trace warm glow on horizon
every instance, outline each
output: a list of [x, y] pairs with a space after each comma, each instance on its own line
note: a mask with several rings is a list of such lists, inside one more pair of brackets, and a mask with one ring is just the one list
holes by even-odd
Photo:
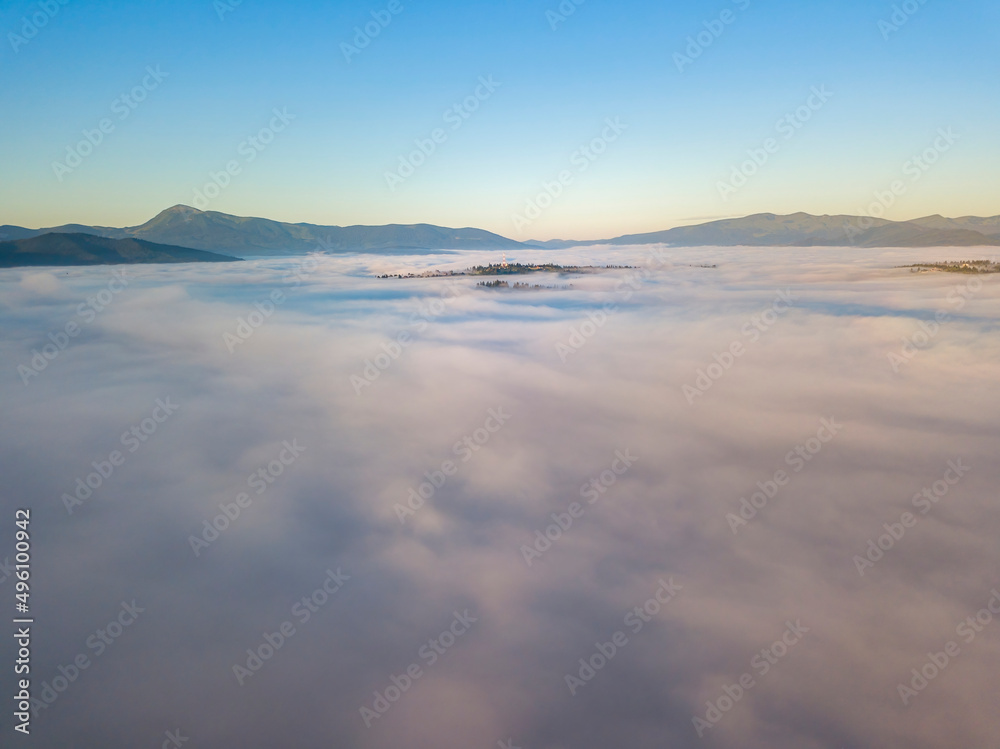
[[[667, 229], [699, 216], [743, 216], [756, 213], [860, 214], [898, 179], [907, 189], [885, 212], [886, 219], [1000, 214], [994, 174], [1000, 173], [1000, 105], [992, 73], [998, 60], [993, 3], [923, 4], [894, 31], [885, 25], [894, 10], [855, 0], [829, 7], [791, 3], [722, 2], [716, 11], [631, 0], [613, 5], [585, 3], [565, 17], [550, 16], [548, 3], [529, 1], [473, 9], [447, 2], [405, 4], [367, 45], [356, 33], [379, 9], [307, 2], [294, 14], [277, 2], [242, 3], [225, 12], [202, 0], [180, 0], [162, 8], [70, 2], [32, 38], [8, 51], [0, 82], [16, 114], [0, 122], [0, 223], [35, 228], [71, 223], [118, 226], [139, 225], [175, 203], [238, 215], [340, 226], [424, 223], [485, 229], [514, 239], [602, 238]], [[0, 12], [0, 27], [17, 34], [31, 5], [19, 1]], [[956, 139], [914, 169], [946, 131]], [[284, 34], [295, 37], [295, 45], [274, 45]], [[114, 65], [94, 52], [113, 49]], [[737, 172], [751, 162], [745, 184]]]

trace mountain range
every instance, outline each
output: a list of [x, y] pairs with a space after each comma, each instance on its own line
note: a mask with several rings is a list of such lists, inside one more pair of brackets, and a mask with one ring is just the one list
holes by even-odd
[[799, 212], [791, 215], [757, 214], [741, 218], [727, 219], [651, 233], [626, 235], [610, 239], [581, 241], [559, 240], [531, 243], [554, 249], [593, 244], [634, 245], [662, 243], [679, 246], [794, 246], [921, 247], [944, 246], [1000, 246], [1000, 215], [988, 218], [970, 217], [951, 219], [937, 215], [901, 222], [847, 215], [817, 216]]
[[260, 218], [240, 217], [213, 211], [201, 211], [181, 204], [163, 211], [145, 223], [134, 227], [118, 228], [72, 224], [36, 230], [15, 226], [0, 226], [0, 239], [24, 239], [47, 233], [80, 232], [116, 239], [132, 238], [178, 246], [245, 256], [281, 254], [302, 254], [314, 251], [337, 252], [363, 251], [368, 252], [400, 252], [441, 249], [515, 249], [526, 245], [490, 232], [474, 228], [454, 229], [424, 224], [344, 227], [282, 222]]
[[647, 233], [595, 240], [518, 241], [476, 228], [447, 228], [428, 224], [343, 227], [273, 221], [268, 219], [236, 216], [178, 205], [163, 211], [142, 225], [120, 228], [72, 224], [35, 230], [11, 225], [0, 226], [0, 240], [25, 240], [48, 234], [84, 234], [119, 240], [132, 239], [184, 248], [244, 256], [305, 253], [310, 251], [391, 253], [457, 249], [506, 250], [547, 248], [556, 249], [588, 245], [668, 244], [678, 246], [845, 246], [872, 247], [1000, 246], [1000, 216], [948, 218], [937, 215], [906, 221], [897, 221], [845, 215], [818, 216], [802, 213], [779, 215], [764, 213]]

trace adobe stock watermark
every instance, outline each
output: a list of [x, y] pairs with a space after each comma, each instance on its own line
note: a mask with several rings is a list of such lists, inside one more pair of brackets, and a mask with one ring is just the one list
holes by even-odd
[[[569, 357], [578, 352], [604, 327], [611, 315], [620, 309], [617, 303], [608, 302], [602, 305], [600, 311], [587, 313], [588, 320], [571, 327], [567, 339], [558, 341], [554, 345], [554, 349], [562, 364], [566, 363]], [[652, 277], [654, 271], [649, 266], [636, 269], [632, 269], [615, 285], [615, 293], [625, 301], [630, 300], [646, 281]], [[671, 257], [654, 248], [650, 255], [656, 262], [656, 267], [663, 267], [669, 263]]]
[[260, 129], [257, 133], [246, 138], [236, 148], [237, 154], [244, 158], [228, 160], [221, 171], [210, 171], [208, 175], [209, 179], [199, 188], [194, 189], [193, 207], [204, 211], [211, 201], [219, 197], [222, 191], [231, 184], [233, 177], [238, 176], [246, 166], [254, 162], [257, 158], [275, 139], [277, 134], [284, 131], [290, 123], [296, 119], [296, 115], [289, 114], [286, 106], [281, 109], [274, 107], [272, 111], [272, 116], [268, 124]]
[[755, 671], [758, 679], [764, 677], [782, 659], [787, 656], [790, 651], [810, 630], [797, 619], [794, 623], [786, 620], [786, 630], [771, 645], [763, 648], [750, 659], [750, 670], [745, 672], [732, 684], [725, 684], [722, 689], [723, 694], [714, 700], [707, 701], [705, 716], [692, 716], [692, 722], [699, 738], [703, 738], [705, 732], [717, 725], [758, 682], [754, 677]]
[[[682, 392], [689, 405], [694, 405], [695, 401], [706, 393], [724, 374], [732, 369], [738, 359], [748, 351], [747, 347], [740, 339], [734, 339], [726, 349], [713, 355], [714, 362], [709, 364], [705, 368], [696, 370], [696, 378], [693, 385], [685, 383], [682, 387]], [[793, 306], [796, 294], [790, 289], [776, 291], [775, 299], [769, 308], [749, 319], [741, 328], [741, 333], [747, 340], [747, 345], [754, 344], [760, 340], [761, 336], [773, 327], [784, 314]]]
[[[51, 165], [55, 176], [60, 183], [101, 146], [107, 136], [116, 131], [117, 124], [111, 117], [105, 117], [100, 120], [95, 128], [82, 130], [83, 138], [75, 144], [66, 146], [66, 158], [62, 161], [53, 161]], [[111, 113], [116, 115], [119, 122], [124, 121], [170, 75], [160, 70], [160, 65], [146, 67], [146, 76], [128, 92], [116, 97], [109, 105]]]
[[234, 332], [224, 331], [222, 338], [227, 350], [231, 354], [235, 353], [237, 347], [250, 339], [253, 335], [275, 312], [286, 300], [285, 294], [280, 289], [275, 289], [265, 298], [253, 303], [254, 310], [246, 315], [236, 318], [236, 326]]
[[308, 595], [304, 596], [291, 607], [290, 618], [280, 623], [273, 632], [263, 632], [261, 644], [246, 649], [247, 657], [244, 664], [233, 664], [232, 670], [239, 686], [244, 686], [247, 680], [260, 672], [266, 662], [270, 660], [298, 631], [292, 618], [296, 619], [301, 627], [323, 608], [351, 577], [338, 567], [336, 571], [326, 569], [326, 577], [320, 585]]
[[363, 27], [359, 26], [354, 27], [355, 34], [352, 40], [353, 44], [341, 42], [340, 49], [349, 65], [352, 61], [352, 58], [360, 54], [362, 50], [368, 47], [374, 39], [380, 35], [382, 31], [390, 25], [394, 17], [403, 12], [404, 8], [399, 0], [391, 0], [384, 9], [370, 11], [372, 20], [365, 23]]
[[[232, 503], [219, 503], [220, 514], [203, 522], [201, 533], [197, 536], [193, 534], [189, 535], [188, 541], [196, 558], [213, 543], [242, 515], [243, 511], [252, 506], [254, 498], [247, 492], [239, 492]], [[247, 477], [247, 486], [255, 490], [255, 494], [258, 498], [267, 491], [284, 472], [286, 468], [294, 464], [306, 449], [295, 440], [285, 440], [275, 457], [265, 465], [261, 466]]]
[[576, 170], [566, 169], [562, 170], [551, 180], [542, 182], [540, 191], [536, 195], [525, 200], [525, 207], [522, 213], [511, 214], [511, 220], [516, 230], [521, 232], [541, 216], [574, 182], [575, 177], [587, 171], [629, 127], [621, 123], [619, 117], [607, 117], [602, 132], [572, 152], [569, 158], [570, 164]]
[[571, 326], [568, 338], [564, 341], [558, 341], [554, 344], [554, 348], [560, 359], [561, 363], [565, 364], [570, 356], [576, 353], [605, 326], [610, 316], [620, 308], [617, 304], [610, 302], [605, 302], [598, 311], [588, 311], [586, 315], [587, 320], [576, 326]]
[[909, 22], [910, 18], [918, 12], [927, 2], [927, 0], [905, 0], [901, 3], [892, 5], [892, 13], [888, 19], [879, 19], [877, 26], [884, 40], [888, 41], [891, 35], [899, 30]]
[[15, 574], [15, 566], [10, 561], [9, 557], [5, 557], [2, 563], [0, 563], [0, 584], [4, 583], [4, 582]]
[[523, 544], [518, 548], [526, 564], [530, 568], [536, 560], [541, 558], [587, 511], [587, 507], [595, 505], [611, 487], [616, 484], [620, 476], [624, 475], [639, 458], [631, 454], [629, 447], [623, 451], [617, 450], [614, 458], [609, 467], [580, 487], [580, 496], [588, 501], [585, 505], [575, 501], [569, 504], [564, 513], [551, 513], [552, 524], [547, 525], [544, 529], [537, 529], [534, 534], [534, 540], [531, 545]]
[[[237, 347], [248, 341], [263, 324], [271, 318], [279, 307], [287, 301], [285, 293], [279, 289], [273, 289], [266, 298], [257, 300], [253, 304], [254, 310], [244, 316], [237, 317], [234, 332], [224, 331], [222, 338], [228, 352], [233, 355]], [[311, 254], [295, 264], [291, 271], [282, 278], [284, 285], [296, 288], [303, 284], [320, 266], [320, 261], [316, 254]], [[328, 251], [333, 248], [326, 242], [319, 239], [319, 247]]]
[[835, 95], [824, 86], [812, 87], [811, 92], [803, 104], [779, 119], [775, 125], [776, 134], [782, 137], [782, 141], [775, 137], [768, 137], [758, 147], [747, 150], [748, 159], [732, 167], [730, 178], [725, 181], [717, 181], [716, 187], [723, 202], [727, 202], [731, 196], [747, 184], [750, 179], [769, 161], [771, 157], [779, 152], [783, 143], [789, 140]]
[[949, 291], [946, 298], [952, 309], [940, 308], [935, 311], [934, 319], [929, 321], [920, 320], [916, 331], [901, 339], [902, 343], [898, 352], [892, 351], [887, 353], [888, 362], [894, 373], [899, 374], [901, 368], [911, 362], [920, 352], [929, 348], [942, 329], [943, 325], [951, 321], [953, 313], [962, 310], [966, 305], [983, 287], [983, 280], [973, 275], [966, 283], [953, 286]]
[[[845, 221], [844, 226], [845, 233], [849, 241], [853, 241], [857, 236], [874, 227], [873, 218], [878, 219], [884, 217], [886, 211], [895, 205], [898, 198], [906, 194], [909, 186], [903, 179], [894, 179], [885, 190], [876, 190], [872, 196], [876, 199], [864, 209], [858, 211], [859, 215], [855, 221]], [[902, 164], [901, 169], [904, 177], [909, 177], [909, 185], [918, 182], [941, 158], [944, 154], [951, 150], [960, 137], [949, 127], [939, 129], [933, 142], [919, 154], [914, 155]]]
[[493, 80], [493, 75], [479, 77], [477, 86], [472, 93], [459, 102], [455, 103], [441, 115], [444, 123], [449, 128], [439, 127], [432, 130], [427, 138], [414, 140], [415, 149], [407, 155], [400, 154], [396, 171], [386, 171], [384, 175], [388, 188], [393, 192], [409, 178], [436, 152], [439, 146], [447, 142], [451, 135], [459, 130], [463, 125], [495, 92], [502, 84]]
[[20, 48], [27, 44], [38, 35], [41, 29], [47, 26], [50, 21], [60, 12], [61, 7], [68, 4], [71, 0], [41, 0], [37, 3], [38, 9], [29, 16], [23, 16], [19, 34], [12, 32], [8, 32], [8, 39], [15, 54], [19, 52]]
[[547, 10], [545, 14], [545, 17], [549, 24], [552, 31], [556, 31], [561, 23], [565, 23], [576, 11], [579, 6], [583, 4], [587, 0], [562, 0], [556, 8]]
[[189, 737], [184, 736], [181, 732], [181, 729], [177, 728], [172, 731], [168, 730], [164, 732], [165, 739], [161, 745], [161, 749], [177, 749], [190, 740]]
[[616, 283], [615, 292], [622, 295], [623, 301], [629, 301], [634, 295], [649, 279], [653, 277], [654, 271], [666, 267], [672, 263], [672, 256], [655, 247], [650, 253], [650, 260], [655, 261], [639, 268], [630, 269], [626, 275]]
[[[564, 678], [571, 695], [575, 696], [579, 690], [593, 680], [630, 641], [626, 629], [619, 629], [614, 632], [606, 642], [596, 642], [594, 652], [590, 655], [579, 659], [579, 668], [576, 674], [566, 674]], [[624, 627], [630, 631], [633, 637], [641, 632], [647, 624], [653, 620], [677, 595], [684, 588], [671, 577], [667, 580], [660, 579], [653, 595], [642, 604], [631, 609], [623, 618]]]
[[[113, 476], [117, 469], [124, 465], [129, 455], [117, 449], [111, 451], [106, 459], [92, 461], [91, 466], [94, 471], [76, 479], [73, 494], [63, 493], [61, 498], [68, 514], [72, 515], [75, 508], [81, 506], [108, 480]], [[122, 446], [128, 448], [128, 453], [135, 453], [181, 406], [171, 402], [170, 397], [162, 399], [157, 399], [150, 415], [123, 432], [120, 439]]]
[[483, 425], [454, 443], [452, 451], [456, 457], [460, 457], [460, 461], [444, 460], [438, 469], [429, 470], [424, 473], [426, 480], [420, 483], [416, 488], [410, 487], [405, 503], [396, 503], [393, 508], [397, 518], [401, 524], [414, 515], [445, 485], [449, 478], [459, 473], [462, 464], [466, 463], [491, 440], [492, 436], [500, 431], [511, 418], [511, 414], [504, 412], [503, 406], [489, 409]]
[[29, 385], [33, 377], [37, 376], [68, 347], [73, 339], [80, 335], [86, 325], [92, 323], [100, 312], [104, 311], [129, 284], [126, 270], [116, 270], [111, 273], [112, 277], [107, 283], [106, 288], [87, 298], [76, 307], [76, 315], [83, 321], [69, 320], [61, 330], [50, 331], [47, 336], [50, 342], [45, 344], [39, 349], [33, 349], [31, 358], [27, 364], [18, 364], [17, 371], [25, 386]]
[[353, 374], [349, 377], [349, 381], [357, 397], [370, 386], [402, 356], [403, 352], [415, 342], [418, 334], [425, 332], [433, 321], [445, 313], [453, 301], [465, 292], [459, 284], [448, 282], [438, 297], [431, 299], [428, 303], [418, 302], [417, 309], [409, 316], [408, 325], [414, 331], [400, 330], [392, 341], [380, 345], [381, 351], [373, 357], [364, 359], [364, 366], [360, 373]]
[[291, 287], [296, 288], [303, 284], [320, 268], [322, 254], [319, 250], [324, 250], [329, 253], [334, 250], [333, 246], [327, 241], [320, 239], [318, 242], [317, 250], [308, 254], [303, 258], [297, 261], [294, 265], [283, 278], [283, 282]]
[[232, 12], [243, 3], [243, 0], [214, 0], [213, 7], [217, 14], [220, 21], [224, 21], [226, 15]]
[[739, 501], [740, 506], [738, 512], [727, 513], [726, 519], [734, 535], [756, 517], [778, 493], [780, 489], [788, 485], [794, 475], [800, 473], [813, 458], [820, 453], [824, 446], [834, 439], [843, 428], [843, 424], [838, 424], [833, 417], [820, 419], [820, 426], [816, 433], [797, 445], [785, 455], [784, 462], [791, 470], [791, 474], [782, 469], [776, 469], [770, 478], [756, 484], [758, 491], [752, 493], [749, 498], [741, 497]]
[[[140, 614], [145, 612], [145, 608], [137, 605], [134, 598], [129, 602], [122, 601], [120, 605], [121, 611], [107, 624], [88, 637], [85, 642], [87, 650], [80, 652], [66, 665], [60, 664], [57, 668], [59, 674], [48, 681], [43, 681], [39, 697], [31, 697], [31, 715], [36, 718], [42, 710], [49, 708], [68, 687], [79, 679], [84, 671], [92, 665], [94, 661], [112, 647], [129, 627], [136, 622]], [[88, 655], [87, 651], [93, 651], [93, 656]]]
[[[904, 707], [908, 707], [914, 699], [930, 685], [961, 653], [962, 649], [957, 641], [949, 640], [939, 652], [928, 651], [927, 660], [918, 668], [911, 668], [912, 677], [907, 682], [897, 682], [897, 692]], [[991, 592], [991, 596], [984, 607], [958, 624], [955, 629], [956, 635], [967, 645], [971, 645], [975, 640], [993, 621], [996, 615], [1000, 615], [1000, 594], [995, 587]]]
[[[474, 623], [479, 620], [466, 609], [462, 612], [454, 611], [452, 621], [447, 628], [421, 646], [417, 652], [418, 659], [411, 663], [398, 675], [392, 674], [389, 678], [390, 684], [380, 691], [376, 690], [373, 694], [374, 698], [370, 707], [366, 704], [359, 708], [360, 715], [368, 729], [408, 692], [426, 673], [424, 668], [430, 668], [455, 645], [462, 636], [467, 633]], [[423, 660], [424, 667], [420, 667]]]
[[[673, 60], [679, 72], [683, 73], [685, 69], [693, 64], [725, 31], [726, 27], [734, 23], [739, 16], [728, 8], [721, 11], [717, 18], [703, 22], [704, 30], [699, 31], [696, 35], [688, 36], [684, 53], [674, 52]], [[732, 0], [740, 12], [747, 10], [751, 4], [751, 0]]]
[[919, 511], [919, 516], [909, 512], [902, 512], [897, 522], [883, 524], [884, 533], [875, 538], [870, 538], [863, 556], [855, 554], [852, 560], [860, 576], [864, 576], [866, 570], [872, 568], [903, 539], [907, 531], [917, 525], [921, 517], [927, 515], [936, 504], [948, 494], [953, 486], [957, 485], [966, 474], [971, 470], [971, 466], [963, 465], [962, 458], [948, 461], [946, 469], [941, 479], [937, 480], [914, 495], [911, 500], [913, 507]]

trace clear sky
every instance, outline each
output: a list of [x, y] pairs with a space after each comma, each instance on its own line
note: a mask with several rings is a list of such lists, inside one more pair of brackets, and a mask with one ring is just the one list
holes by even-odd
[[[913, 0], [901, 3], [852, 0], [825, 3], [753, 0], [690, 2], [517, 0], [487, 3], [429, 0], [324, 2], [263, 0], [64, 0], [5, 0], [0, 11], [0, 222], [33, 227], [73, 222], [117, 226], [138, 224], [177, 202], [235, 214], [328, 224], [428, 223], [485, 228], [517, 239], [592, 238], [655, 230], [700, 220], [759, 212], [864, 213], [881, 192], [890, 218], [1000, 214], [1000, 95], [1000, 2]], [[548, 193], [537, 212], [526, 207], [548, 184]]]

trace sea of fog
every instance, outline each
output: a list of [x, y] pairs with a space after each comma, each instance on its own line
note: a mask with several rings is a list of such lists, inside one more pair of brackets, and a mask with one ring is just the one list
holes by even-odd
[[[375, 276], [500, 262], [498, 253], [314, 256], [225, 264], [0, 270], [0, 593], [5, 618], [14, 611], [14, 509], [31, 508], [33, 732], [17, 746], [65, 748], [185, 746], [223, 748], [589, 749], [644, 748], [820, 749], [985, 747], [996, 744], [1000, 645], [1000, 461], [1000, 277], [912, 272], [898, 265], [991, 256], [985, 249], [596, 248], [512, 254], [508, 261], [631, 266], [587, 275], [512, 278], [547, 289], [477, 289], [478, 277], [380, 279]], [[1, 730], [11, 736], [15, 643], [9, 635], [0, 645]]]

